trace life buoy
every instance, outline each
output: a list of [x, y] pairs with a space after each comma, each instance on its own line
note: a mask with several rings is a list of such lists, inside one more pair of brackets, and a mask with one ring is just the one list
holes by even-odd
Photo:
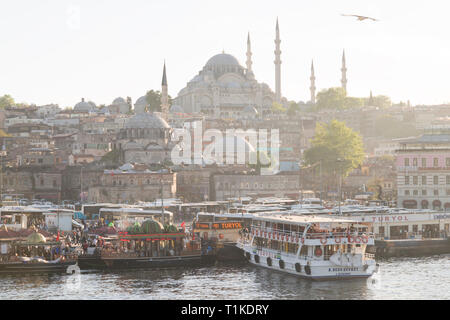
[[298, 263], [295, 264], [295, 269], [297, 272], [301, 272], [301, 265]]
[[321, 257], [322, 255], [322, 249], [319, 247], [318, 246], [315, 250], [315, 254], [317, 257]]
[[306, 265], [305, 268], [305, 273], [308, 275], [312, 274], [311, 273], [311, 269], [309, 265]]
[[259, 263], [260, 259], [261, 258], [257, 255], [254, 256], [254, 261], [257, 263]]
[[272, 266], [272, 260], [269, 256], [267, 259], [267, 264], [268, 266]]
[[368, 244], [368, 240], [369, 240], [367, 235], [363, 235], [361, 238], [362, 242], [366, 244], [367, 242]]
[[349, 235], [348, 238], [348, 242], [350, 243], [354, 243], [355, 242], [355, 238], [354, 237]]
[[339, 237], [335, 237], [335, 243], [339, 244], [338, 243], [340, 244], [342, 241], [342, 237], [338, 236]]
[[358, 244], [361, 243], [361, 237], [356, 236], [355, 238], [354, 236], [354, 242]]
[[327, 242], [327, 238], [326, 237], [322, 237], [320, 240], [320, 241], [324, 246]]
[[279, 260], [279, 265], [280, 269], [284, 269], [285, 268], [285, 264], [283, 260]]

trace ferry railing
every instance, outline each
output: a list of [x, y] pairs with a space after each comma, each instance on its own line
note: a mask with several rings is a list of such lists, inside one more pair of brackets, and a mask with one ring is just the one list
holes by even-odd
[[[309, 232], [305, 235], [305, 239], [314, 239], [331, 238], [342, 237], [340, 238], [351, 236], [366, 236], [370, 238], [374, 237], [374, 233], [370, 232], [354, 231], [334, 232], [331, 231], [327, 232]], [[266, 228], [254, 225], [251, 230], [256, 230], [270, 234], [275, 234], [286, 237], [285, 236], [303, 238], [303, 232], [288, 231], [284, 230], [270, 228]]]

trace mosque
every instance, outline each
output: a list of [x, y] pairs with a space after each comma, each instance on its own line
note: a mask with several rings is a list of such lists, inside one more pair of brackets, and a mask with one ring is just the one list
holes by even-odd
[[202, 113], [210, 117], [228, 117], [248, 115], [261, 116], [270, 112], [274, 101], [286, 106], [288, 102], [286, 98], [282, 98], [281, 93], [281, 60], [279, 24], [277, 19], [276, 30], [276, 38], [275, 42], [276, 46], [275, 55], [276, 77], [276, 89], [274, 93], [267, 84], [258, 82], [255, 78], [252, 68], [252, 57], [250, 35], [249, 33], [247, 40], [246, 67], [241, 66], [238, 60], [233, 55], [223, 52], [214, 56], [209, 59], [203, 68], [192, 80], [188, 82], [186, 87], [181, 89], [174, 101], [172, 109], [177, 112], [194, 113]]

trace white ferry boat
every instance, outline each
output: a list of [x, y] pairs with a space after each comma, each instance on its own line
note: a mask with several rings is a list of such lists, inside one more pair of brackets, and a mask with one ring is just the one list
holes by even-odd
[[374, 255], [365, 252], [368, 245], [374, 245], [374, 238], [372, 233], [367, 232], [367, 224], [358, 225], [355, 221], [321, 216], [302, 216], [273, 215], [269, 216], [253, 216], [253, 223], [249, 234], [243, 236], [237, 244], [243, 251], [247, 259], [253, 264], [315, 280], [325, 280], [370, 277], [377, 269]]

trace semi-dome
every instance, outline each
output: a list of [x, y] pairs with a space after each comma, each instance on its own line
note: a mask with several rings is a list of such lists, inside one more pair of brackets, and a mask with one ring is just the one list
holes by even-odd
[[29, 243], [37, 243], [35, 244], [42, 243], [46, 243], [46, 239], [41, 233], [35, 232], [31, 234], [27, 237], [27, 238], [26, 242]]
[[209, 66], [226, 65], [240, 66], [240, 65], [237, 59], [233, 56], [229, 54], [223, 53], [216, 55], [209, 59], [205, 66]]
[[139, 113], [130, 118], [124, 125], [124, 128], [129, 129], [134, 128], [157, 129], [171, 129], [167, 122], [158, 115], [154, 113], [150, 113], [144, 112], [146, 113]]

